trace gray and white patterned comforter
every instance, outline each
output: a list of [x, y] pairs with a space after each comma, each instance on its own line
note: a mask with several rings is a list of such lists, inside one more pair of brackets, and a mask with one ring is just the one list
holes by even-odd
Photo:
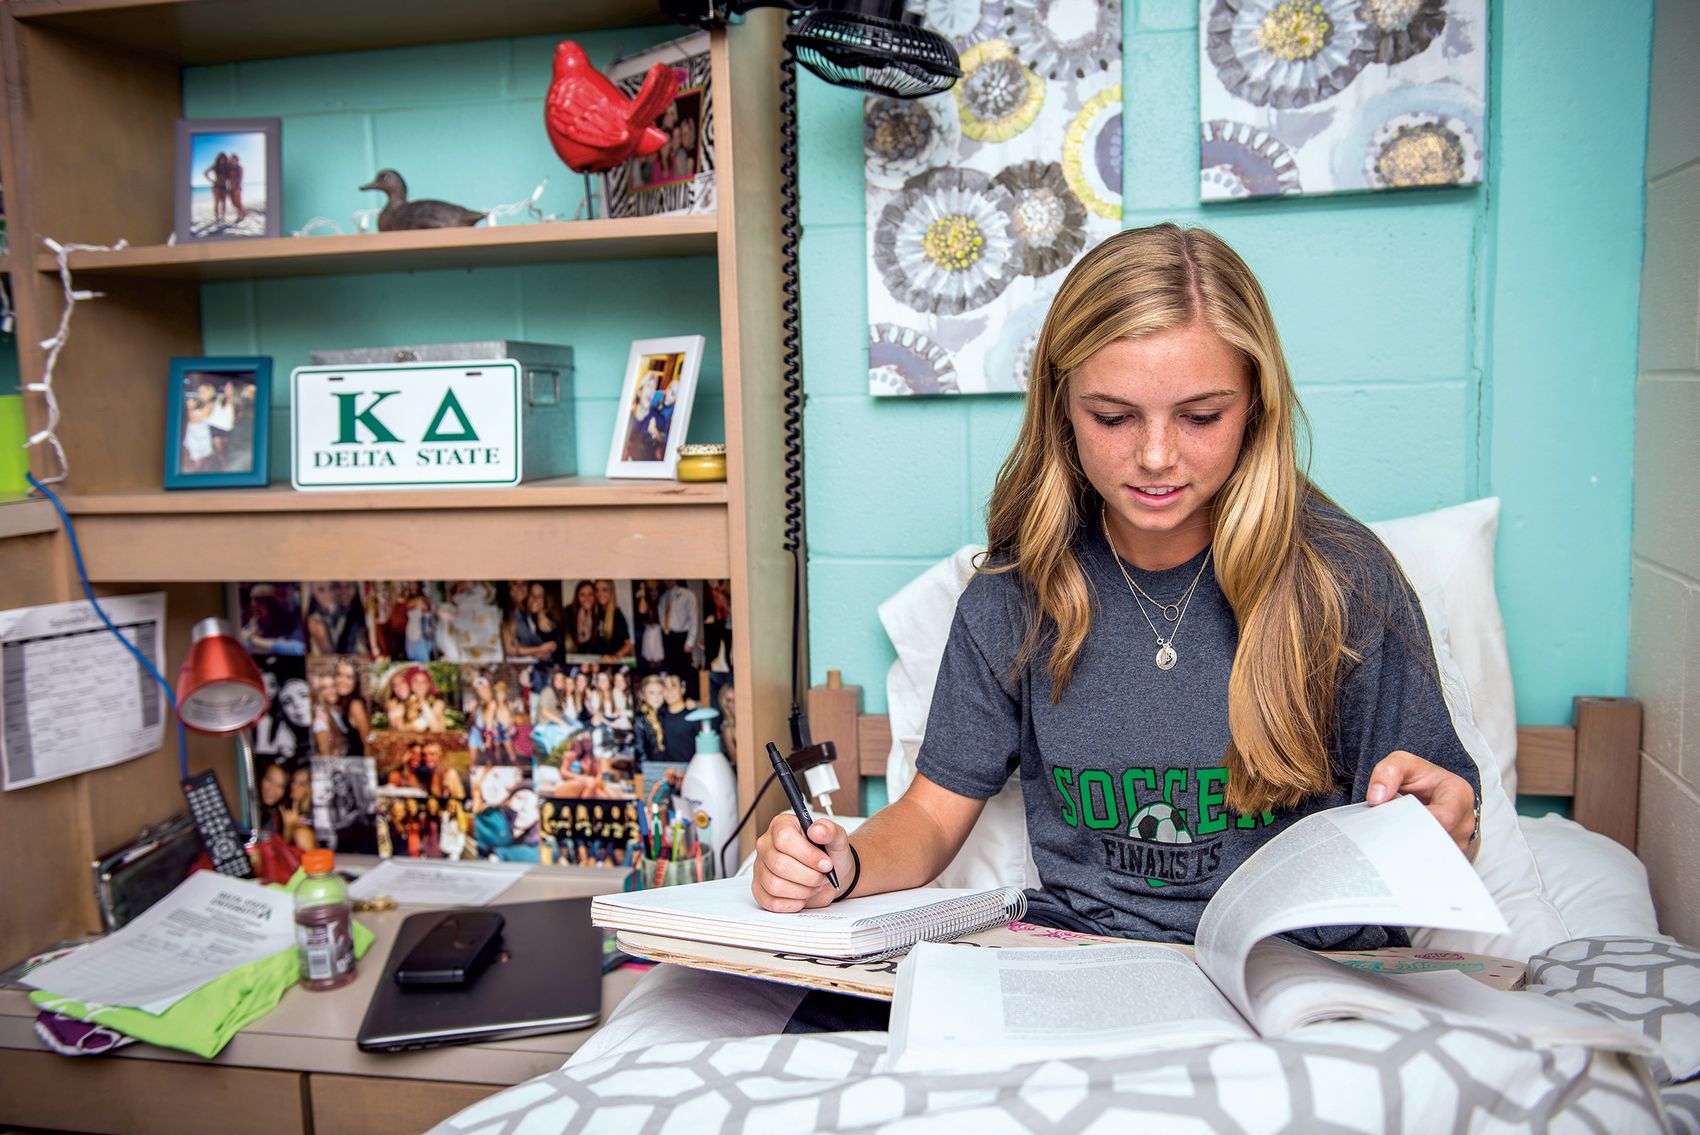
[[[1416, 1011], [1384, 1022], [1338, 1021], [1304, 1028], [1277, 1040], [1242, 1041], [1133, 1056], [1069, 1059], [945, 1074], [894, 1074], [875, 1071], [887, 1041], [884, 1033], [776, 1035], [789, 1009], [762, 983], [710, 974], [656, 971], [658, 995], [631, 1004], [630, 1015], [656, 1014], [637, 1031], [609, 1028], [619, 1043], [588, 1048], [564, 1068], [516, 1086], [468, 1108], [435, 1129], [444, 1135], [527, 1135], [544, 1132], [751, 1132], [1059, 1132], [1152, 1130], [1168, 1133], [1537, 1131], [1700, 1132], [1700, 1046], [1700, 951], [1668, 942], [1601, 937], [1565, 943], [1530, 961], [1530, 991], [1578, 1004], [1642, 1030], [1662, 1045], [1665, 1059], [1651, 1062], [1574, 1047], [1541, 1047], [1482, 1028], [1460, 1027]], [[749, 1006], [765, 999], [771, 1029], [760, 1034], [708, 1037], [718, 1019], [728, 1031], [748, 1032], [760, 1018]]]

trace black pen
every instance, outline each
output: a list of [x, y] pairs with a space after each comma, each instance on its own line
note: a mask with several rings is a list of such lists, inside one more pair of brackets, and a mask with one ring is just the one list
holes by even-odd
[[[804, 798], [795, 780], [792, 769], [775, 744], [768, 741], [766, 748], [776, 773], [796, 817], [801, 825], [806, 840], [808, 831], [812, 824], [812, 819]], [[829, 867], [827, 877], [834, 889], [838, 888], [839, 882], [834, 870]], [[824, 852], [826, 848], [813, 844]]]

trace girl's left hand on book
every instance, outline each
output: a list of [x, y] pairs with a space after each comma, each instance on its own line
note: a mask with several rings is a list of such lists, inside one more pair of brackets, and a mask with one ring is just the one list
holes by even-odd
[[1475, 830], [1475, 793], [1470, 783], [1458, 775], [1407, 751], [1396, 749], [1378, 763], [1372, 772], [1366, 795], [1367, 802], [1372, 806], [1387, 802], [1402, 794], [1414, 795], [1423, 803], [1463, 852], [1468, 854], [1471, 837]]

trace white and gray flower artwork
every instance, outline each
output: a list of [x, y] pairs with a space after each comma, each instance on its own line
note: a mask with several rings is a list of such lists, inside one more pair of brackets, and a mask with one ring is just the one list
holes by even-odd
[[1200, 197], [1207, 202], [1348, 191], [1468, 185], [1480, 183], [1486, 82], [1486, 0], [1200, 0]]
[[864, 101], [864, 148], [869, 261], [869, 391], [875, 395], [1023, 392], [1027, 384], [1043, 315], [1064, 274], [1088, 248], [1120, 228], [1123, 174], [1120, 0], [917, 0], [911, 7], [958, 48], [964, 76], [950, 92], [914, 102], [871, 97]]

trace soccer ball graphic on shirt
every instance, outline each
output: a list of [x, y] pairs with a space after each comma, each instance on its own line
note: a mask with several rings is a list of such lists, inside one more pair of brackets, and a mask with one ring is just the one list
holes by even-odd
[[1169, 803], [1160, 801], [1139, 809], [1132, 818], [1127, 833], [1129, 837], [1137, 840], [1167, 844], [1189, 844], [1193, 842], [1192, 836], [1186, 827], [1181, 813]]

